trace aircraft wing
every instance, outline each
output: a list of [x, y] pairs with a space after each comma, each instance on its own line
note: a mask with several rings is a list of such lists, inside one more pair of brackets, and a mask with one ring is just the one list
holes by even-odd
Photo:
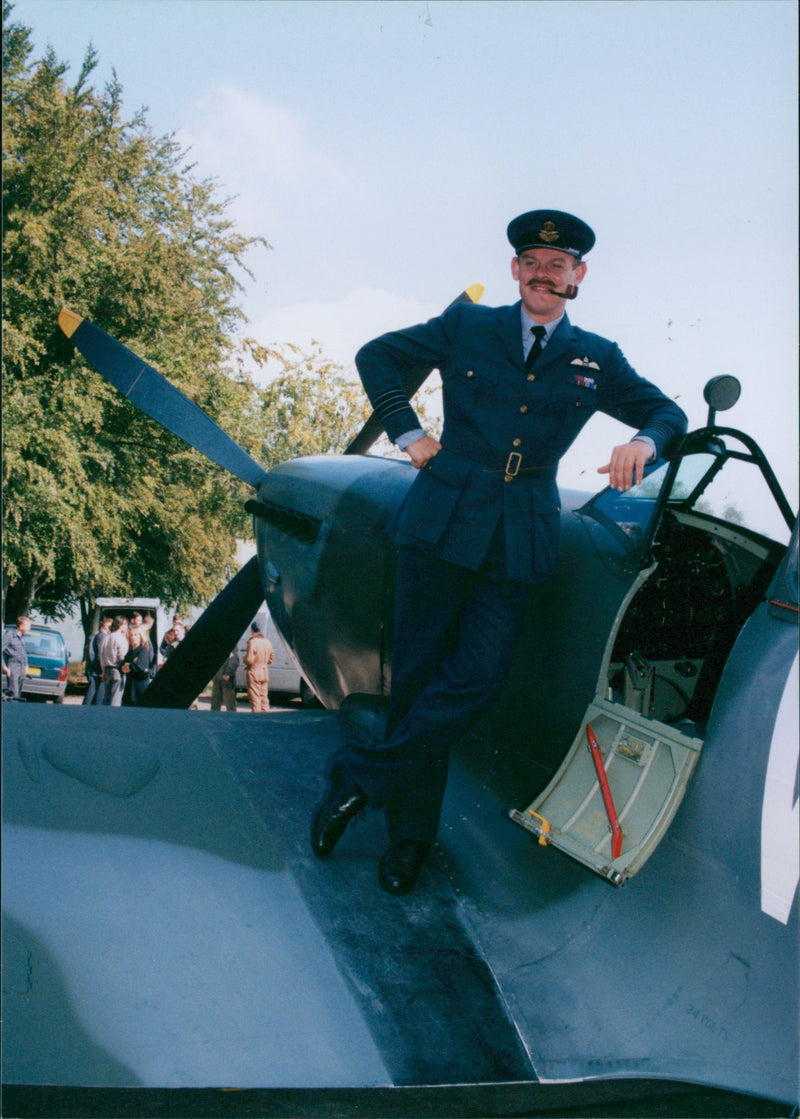
[[[752, 926], [746, 897], [711, 860], [692, 857], [692, 874], [685, 874], [692, 818], [622, 892], [553, 852], [542, 853], [503, 816], [507, 801], [489, 758], [455, 757], [439, 849], [414, 896], [400, 901], [378, 889], [375, 861], [385, 842], [381, 817], [368, 813], [324, 864], [310, 854], [307, 829], [325, 759], [338, 742], [338, 716], [326, 711], [247, 716], [167, 710], [6, 706], [4, 712], [5, 1096], [9, 1113], [77, 1114], [100, 1098], [111, 1115], [136, 1099], [139, 1116], [159, 1106], [177, 1115], [199, 1091], [214, 1115], [245, 1115], [280, 1100], [296, 1116], [371, 1100], [378, 1114], [396, 1092], [427, 1093], [431, 1114], [571, 1113], [634, 1098], [641, 1116], [667, 1095], [676, 1116], [696, 1081], [722, 1114], [784, 1114], [763, 1100], [790, 1100], [783, 1006], [797, 985], [781, 982], [780, 957], [793, 926]], [[736, 1092], [762, 1097], [749, 1112]]]

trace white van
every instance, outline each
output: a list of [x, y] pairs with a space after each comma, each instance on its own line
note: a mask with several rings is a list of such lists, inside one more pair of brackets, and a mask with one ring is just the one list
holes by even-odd
[[[300, 694], [303, 706], [312, 706], [318, 702], [312, 689], [300, 673], [285, 643], [267, 609], [266, 604], [262, 604], [262, 608], [255, 617], [262, 632], [272, 644], [274, 655], [273, 663], [269, 667], [269, 693]], [[251, 632], [249, 625], [237, 644], [239, 663], [236, 674], [236, 687], [240, 690], [246, 690], [246, 670], [244, 659]]]
[[157, 656], [160, 643], [171, 624], [172, 614], [167, 611], [158, 599], [145, 597], [98, 597], [95, 601], [95, 609], [91, 629], [92, 633], [96, 632], [104, 615], [116, 616], [120, 614], [129, 618], [137, 612], [145, 617], [149, 614], [153, 621], [150, 631], [150, 639]]

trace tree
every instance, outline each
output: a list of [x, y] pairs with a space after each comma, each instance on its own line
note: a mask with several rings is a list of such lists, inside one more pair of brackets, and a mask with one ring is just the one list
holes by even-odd
[[245, 488], [150, 422], [85, 365], [56, 326], [58, 311], [65, 305], [100, 325], [153, 363], [251, 452], [258, 446], [259, 394], [237, 355], [234, 333], [244, 317], [236, 301], [247, 251], [265, 240], [239, 234], [225, 215], [227, 205], [212, 180], [198, 179], [173, 137], [154, 137], [142, 111], [125, 120], [117, 78], [98, 93], [89, 83], [97, 59], [90, 48], [75, 85], [66, 84], [66, 68], [50, 49], [41, 61], [31, 63], [30, 31], [9, 19], [13, 8], [4, 2], [3, 53], [3, 260], [4, 264], [3, 353], [4, 606], [9, 617], [28, 610], [34, 601], [45, 616], [56, 617], [77, 600], [88, 618], [96, 593], [145, 593], [172, 603], [202, 602], [217, 592], [247, 522], [242, 512]]
[[270, 467], [292, 458], [344, 450], [370, 414], [371, 409], [362, 388], [343, 366], [326, 358], [317, 345], [307, 354], [291, 344], [260, 352], [262, 363], [278, 364], [279, 371], [259, 392], [262, 415], [261, 442], [257, 459]]
[[[56, 316], [63, 305], [85, 316], [151, 362], [265, 466], [300, 455], [343, 450], [370, 411], [366, 399], [352, 377], [317, 350], [308, 356], [287, 345], [288, 355], [236, 335], [245, 318], [237, 302], [247, 252], [266, 240], [236, 232], [213, 180], [199, 178], [172, 137], [154, 137], [142, 111], [126, 120], [117, 77], [99, 92], [89, 82], [98, 60], [90, 48], [74, 86], [52, 49], [33, 63], [29, 29], [10, 21], [12, 6], [3, 0], [3, 259], [4, 263], [3, 600], [6, 617], [29, 611], [33, 603], [45, 617], [59, 618], [79, 603], [87, 638], [96, 595], [148, 595], [181, 607], [208, 601], [220, 588], [233, 561], [235, 539], [251, 532], [243, 507], [248, 489], [146, 418], [85, 364], [59, 330]], [[254, 382], [251, 371], [278, 357], [280, 375], [261, 390]]]
[[[255, 457], [269, 467], [292, 458], [344, 451], [373, 411], [359, 381], [344, 366], [327, 358], [317, 344], [309, 354], [290, 344], [268, 348], [249, 343], [253, 356], [262, 367], [277, 366], [279, 370], [259, 392], [262, 416], [260, 449]], [[428, 402], [437, 390], [437, 383], [432, 386], [424, 384], [413, 399], [414, 407], [424, 426], [431, 434], [438, 435], [442, 423], [429, 415]], [[392, 457], [405, 457], [383, 434], [369, 453]]]

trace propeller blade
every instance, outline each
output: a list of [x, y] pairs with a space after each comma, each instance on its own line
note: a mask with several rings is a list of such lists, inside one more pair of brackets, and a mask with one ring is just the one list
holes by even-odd
[[59, 324], [63, 332], [93, 367], [139, 409], [217, 464], [256, 488], [266, 475], [265, 469], [254, 460], [201, 409], [163, 376], [121, 343], [87, 320], [65, 308], [59, 313]]
[[264, 598], [257, 559], [255, 555], [211, 603], [177, 646], [139, 700], [138, 707], [188, 709], [223, 663], [255, 616]]
[[[359, 432], [344, 451], [345, 454], [366, 454], [385, 430], [376, 415], [372, 413]], [[413, 369], [405, 373], [403, 377], [403, 387], [410, 400], [431, 373], [432, 369]], [[461, 302], [479, 303], [485, 290], [483, 285], [476, 283], [471, 285], [458, 295], [448, 306], [445, 310]]]

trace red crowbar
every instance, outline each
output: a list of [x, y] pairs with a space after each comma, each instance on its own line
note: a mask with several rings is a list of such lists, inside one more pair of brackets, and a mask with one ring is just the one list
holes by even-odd
[[604, 803], [612, 831], [611, 851], [614, 859], [618, 858], [622, 851], [623, 836], [607, 777], [600, 749], [594, 732], [590, 724], [587, 724], [586, 731], [589, 747], [598, 777]]

